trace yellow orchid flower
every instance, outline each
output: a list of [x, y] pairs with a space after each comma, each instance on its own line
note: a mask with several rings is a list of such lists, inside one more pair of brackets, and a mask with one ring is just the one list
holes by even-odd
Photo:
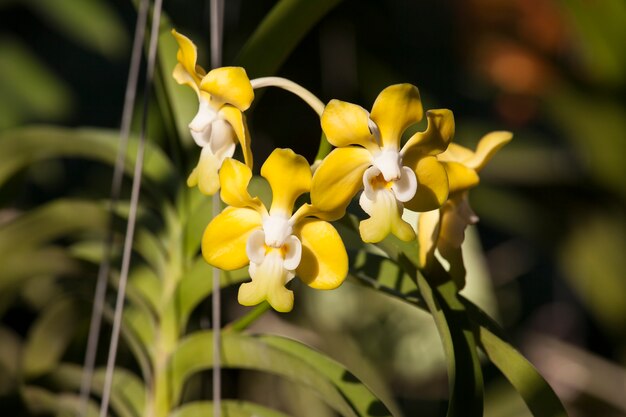
[[253, 89], [244, 69], [240, 67], [224, 67], [214, 69], [207, 73], [197, 63], [197, 48], [190, 39], [172, 29], [172, 34], [178, 42], [179, 48], [177, 55], [178, 63], [174, 69], [173, 76], [178, 83], [190, 86], [197, 94], [199, 102], [198, 112], [189, 125], [191, 134], [196, 144], [202, 148], [198, 164], [189, 177], [186, 184], [191, 187], [198, 186], [201, 192], [208, 195], [214, 195], [219, 188], [219, 179], [218, 172], [224, 160], [234, 154], [237, 139], [242, 148], [245, 162], [248, 166], [252, 166], [252, 156], [248, 130], [243, 112], [249, 108], [254, 98]]
[[249, 167], [233, 159], [227, 159], [220, 170], [221, 198], [229, 206], [211, 221], [204, 233], [202, 241], [202, 253], [208, 263], [223, 270], [234, 270], [248, 265], [252, 282], [241, 284], [237, 298], [242, 305], [251, 306], [267, 300], [274, 309], [281, 312], [291, 311], [293, 304], [293, 292], [284, 286], [296, 275], [308, 285], [317, 289], [334, 289], [342, 283], [348, 272], [348, 260], [346, 250], [338, 233], [331, 224], [316, 217], [324, 215], [309, 204], [304, 204], [294, 212], [295, 201], [301, 195], [310, 191], [312, 179], [311, 169], [305, 158], [288, 149], [275, 149], [261, 168], [261, 174], [269, 183], [274, 197], [269, 211], [257, 197], [251, 197], [247, 190], [252, 173]]
[[326, 212], [335, 213], [340, 217], [354, 195], [363, 187], [359, 203], [370, 218], [361, 222], [359, 227], [362, 239], [366, 242], [380, 242], [391, 232], [402, 240], [409, 241], [415, 238], [414, 229], [401, 218], [404, 207], [414, 211], [427, 211], [440, 207], [448, 198], [448, 180], [445, 168], [436, 156], [446, 149], [454, 134], [454, 121], [452, 111], [444, 109], [427, 111], [428, 125], [426, 131], [415, 133], [401, 149], [401, 135], [411, 125], [422, 120], [423, 110], [418, 89], [410, 84], [399, 84], [386, 87], [375, 100], [371, 113], [357, 105], [337, 100], [330, 101], [321, 117], [322, 128], [329, 142], [337, 148], [328, 155], [317, 168], [312, 187], [311, 200], [315, 206]]
[[450, 265], [450, 273], [461, 289], [464, 284], [465, 270], [463, 262], [461, 247], [465, 237], [465, 230], [467, 226], [478, 222], [478, 218], [469, 205], [468, 191], [479, 184], [479, 173], [498, 150], [512, 139], [512, 133], [504, 131], [496, 131], [485, 135], [479, 142], [475, 152], [456, 144], [450, 144], [447, 150], [437, 157], [443, 163], [450, 177], [450, 195], [448, 201], [439, 209], [420, 214], [418, 222], [419, 261], [422, 267], [426, 266], [436, 249]]

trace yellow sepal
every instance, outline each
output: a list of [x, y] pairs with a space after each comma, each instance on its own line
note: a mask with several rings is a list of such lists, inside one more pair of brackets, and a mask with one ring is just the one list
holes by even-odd
[[416, 154], [412, 154], [404, 160], [405, 165], [409, 167], [415, 171], [418, 184], [415, 196], [409, 201], [405, 203], [405, 207], [413, 211], [421, 212], [433, 210], [440, 207], [447, 200], [449, 191], [447, 173], [442, 163], [438, 161], [436, 157], [432, 156], [427, 156], [420, 158]]
[[445, 151], [453, 138], [455, 131], [455, 125], [453, 113], [446, 109], [428, 110], [426, 116], [428, 120], [428, 125], [425, 131], [414, 134], [403, 147], [402, 153], [406, 156], [413, 154], [426, 155], [436, 155]]
[[252, 197], [248, 191], [248, 186], [253, 174], [248, 166], [238, 161], [228, 157], [223, 163], [219, 174], [221, 187], [221, 191], [220, 195], [222, 200], [227, 204], [234, 207], [247, 208], [251, 208], [260, 213], [264, 213], [265, 209], [258, 197]]
[[363, 108], [355, 104], [333, 99], [328, 103], [323, 112], [321, 118], [321, 125], [329, 143], [337, 147], [343, 147], [351, 145], [358, 145], [364, 147], [373, 153], [380, 148], [369, 129], [369, 113]]
[[308, 218], [298, 223], [294, 232], [302, 242], [302, 257], [296, 273], [301, 280], [311, 287], [317, 289], [335, 289], [344, 281], [348, 271], [348, 258], [345, 247], [337, 231], [330, 223], [320, 220]]
[[310, 166], [304, 157], [295, 153], [290, 149], [274, 149], [261, 168], [261, 174], [269, 183], [272, 190], [272, 203], [269, 214], [280, 213], [284, 215], [291, 216], [294, 204], [296, 199], [305, 192], [309, 192], [311, 188], [312, 175]]
[[257, 211], [247, 208], [228, 207], [211, 221], [205, 230], [202, 239], [202, 253], [205, 260], [212, 266], [225, 270], [233, 270], [241, 268], [249, 264], [249, 260], [246, 251], [246, 245], [248, 237], [252, 232], [262, 226], [262, 217]]
[[382, 142], [382, 146], [399, 148], [401, 137], [407, 127], [421, 120], [423, 116], [423, 109], [418, 89], [413, 85], [404, 83], [393, 85], [386, 88], [380, 93], [374, 103], [370, 117], [376, 124], [381, 132]]
[[232, 127], [236, 135], [241, 146], [245, 164], [252, 169], [253, 166], [253, 158], [251, 149], [249, 132], [245, 117], [239, 109], [230, 105], [225, 105], [219, 110], [219, 115], [227, 121]]
[[254, 98], [254, 94], [252, 86], [248, 77], [244, 69], [240, 67], [221, 67], [212, 70], [200, 81], [200, 89], [210, 94], [213, 99], [223, 104], [227, 103], [236, 107], [241, 111], [247, 110], [250, 106]]
[[331, 213], [336, 213], [337, 217], [331, 220], [342, 217], [348, 204], [354, 196], [363, 185], [363, 173], [371, 164], [371, 154], [365, 149], [352, 146], [333, 150], [322, 162], [313, 175], [311, 190], [311, 202], [314, 207], [324, 212]]

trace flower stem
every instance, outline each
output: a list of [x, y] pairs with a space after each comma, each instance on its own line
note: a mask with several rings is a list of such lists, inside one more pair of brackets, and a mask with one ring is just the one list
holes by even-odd
[[304, 101], [320, 116], [321, 116], [325, 106], [323, 102], [312, 93], [303, 87], [296, 83], [287, 79], [280, 77], [263, 77], [251, 80], [252, 87], [256, 89], [268, 87], [277, 87], [288, 91], [298, 96]]
[[266, 312], [270, 309], [270, 304], [266, 301], [258, 305], [244, 316], [231, 323], [224, 327], [224, 332], [233, 332], [231, 331], [239, 332], [244, 330], [252, 324]]
[[[263, 77], [251, 80], [252, 87], [256, 89], [268, 87], [278, 87], [295, 94], [308, 104], [316, 113], [320, 118], [325, 108], [324, 103], [311, 92], [293, 81], [280, 77]], [[333, 149], [324, 135], [322, 135], [320, 145], [315, 160], [320, 161]]]

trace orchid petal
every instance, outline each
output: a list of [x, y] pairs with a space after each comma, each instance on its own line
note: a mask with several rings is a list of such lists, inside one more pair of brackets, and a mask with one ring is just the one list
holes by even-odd
[[244, 69], [240, 67], [221, 67], [212, 70], [200, 81], [200, 89], [211, 95], [211, 98], [222, 104], [230, 104], [242, 111], [248, 110], [254, 98], [254, 92], [249, 79]]
[[296, 270], [301, 261], [302, 253], [302, 245], [300, 240], [295, 236], [291, 235], [287, 237], [287, 238], [282, 248], [284, 251], [284, 260], [283, 264], [284, 268], [291, 271]]
[[263, 230], [258, 229], [250, 233], [247, 240], [246, 245], [246, 254], [251, 263], [261, 264], [266, 254], [265, 239], [265, 234]]
[[253, 163], [253, 159], [250, 142], [249, 132], [245, 117], [241, 111], [235, 107], [227, 104], [222, 107], [219, 111], [219, 117], [227, 121], [232, 127], [236, 135], [241, 146], [245, 164], [252, 169]]
[[467, 197], [467, 193], [450, 200], [441, 208], [441, 227], [438, 246], [441, 250], [442, 245], [453, 248], [460, 248], [465, 238], [465, 231], [468, 225], [477, 224], [478, 218], [471, 208]]
[[505, 131], [496, 131], [486, 134], [479, 142], [475, 152], [460, 145], [455, 144], [451, 144], [446, 151], [437, 157], [442, 161], [449, 161], [462, 163], [469, 168], [473, 169], [478, 172], [486, 165], [499, 149], [508, 143], [512, 138], [512, 133]]
[[315, 208], [328, 213], [336, 213], [336, 217], [331, 216], [326, 220], [335, 220], [342, 217], [348, 204], [361, 187], [363, 174], [371, 163], [371, 155], [367, 150], [357, 147], [347, 147], [334, 149], [322, 162], [313, 175], [311, 190], [311, 203]]
[[427, 129], [423, 132], [419, 132], [413, 135], [403, 147], [402, 152], [405, 156], [412, 153], [416, 153], [422, 155], [436, 155], [441, 153], [446, 150], [455, 133], [455, 126], [453, 113], [449, 110], [445, 109], [440, 109], [436, 110], [430, 110], [426, 112], [428, 123]]
[[512, 140], [512, 133], [505, 131], [495, 131], [484, 136], [478, 143], [476, 151], [471, 159], [464, 162], [465, 165], [478, 171], [482, 170], [499, 149]]
[[213, 133], [212, 124], [216, 120], [217, 114], [209, 102], [209, 101], [201, 98], [199, 102], [199, 107], [197, 113], [188, 126], [190, 130], [191, 135], [198, 146], [203, 147], [211, 143], [212, 133]]
[[225, 270], [232, 270], [240, 268], [248, 264], [249, 260], [246, 250], [247, 242], [251, 233], [261, 228], [262, 223], [260, 214], [254, 210], [247, 208], [240, 208], [228, 207], [211, 221], [205, 230], [202, 239], [202, 253], [205, 260], [212, 266]]
[[333, 99], [328, 103], [323, 112], [321, 118], [321, 126], [329, 142], [336, 147], [345, 147], [351, 145], [358, 145], [364, 147], [373, 153], [380, 148], [369, 127], [370, 123], [369, 113], [363, 108], [355, 104]]
[[417, 180], [417, 190], [414, 197], [409, 201], [405, 203], [405, 207], [413, 211], [423, 212], [432, 210], [438, 208], [445, 202], [448, 197], [448, 180], [445, 168], [442, 163], [438, 161], [436, 157], [430, 156], [415, 159], [411, 158], [418, 155], [413, 154], [408, 156], [404, 161], [405, 165], [414, 170]]
[[310, 191], [311, 187], [312, 174], [310, 166], [304, 157], [296, 154], [290, 149], [275, 149], [266, 160], [261, 169], [261, 175], [268, 180], [272, 191], [272, 204], [270, 210], [270, 214], [281, 214], [290, 217], [292, 213], [295, 200], [303, 193]]
[[190, 39], [173, 29], [171, 32], [178, 43], [179, 47], [177, 54], [178, 63], [174, 69], [173, 76], [179, 84], [185, 84], [191, 86], [198, 94], [199, 92], [198, 86], [200, 85], [201, 78], [204, 74], [202, 72], [198, 73], [198, 69], [202, 70], [196, 66], [197, 56], [197, 49], [195, 45]]
[[397, 84], [385, 88], [378, 96], [373, 106], [371, 114], [371, 118], [376, 124], [380, 130], [382, 142], [382, 146], [399, 149], [400, 142], [402, 134], [408, 126], [420, 121], [423, 115], [423, 110], [419, 92], [417, 88], [410, 84]]
[[468, 190], [478, 185], [480, 181], [479, 177], [475, 170], [467, 167], [463, 164], [456, 162], [442, 162], [443, 165], [446, 171], [449, 183], [449, 191], [450, 195]]
[[394, 195], [390, 190], [383, 189], [375, 192], [375, 199], [371, 200], [366, 197], [365, 193], [362, 194], [360, 200], [361, 207], [370, 215], [370, 218], [360, 222], [359, 227], [362, 240], [367, 243], [376, 243], [382, 241], [388, 234], [392, 233], [400, 239], [404, 241], [410, 241], [415, 239], [415, 233], [412, 227], [401, 218], [403, 208], [402, 204], [397, 201]]
[[246, 306], [251, 306], [256, 305], [265, 300], [277, 311], [282, 312], [292, 311], [294, 298], [293, 292], [285, 288], [285, 284], [294, 275], [283, 267], [283, 261], [278, 250], [275, 250], [268, 253], [261, 264], [250, 263], [249, 271], [252, 282], [242, 284], [239, 289], [238, 298], [239, 303]]
[[429, 257], [433, 256], [436, 247], [439, 234], [440, 222], [440, 210], [437, 209], [419, 214], [417, 226], [417, 237], [419, 246], [419, 250], [418, 254], [420, 267], [424, 267], [426, 264]]
[[265, 207], [258, 197], [252, 197], [247, 190], [252, 174], [251, 170], [247, 166], [240, 162], [233, 159], [226, 159], [222, 165], [219, 176], [221, 187], [221, 199], [228, 205], [236, 207], [246, 207], [251, 208], [262, 214], [266, 213]]
[[414, 196], [417, 190], [417, 180], [416, 175], [414, 171], [407, 167], [402, 167], [401, 172], [402, 172], [401, 176], [398, 180], [394, 181], [391, 187], [397, 200], [401, 202], [405, 202], [411, 200]]
[[348, 259], [345, 247], [337, 231], [330, 223], [320, 220], [308, 218], [298, 223], [295, 231], [302, 241], [302, 257], [296, 272], [299, 278], [312, 288], [321, 289], [333, 289], [339, 286], [344, 280], [348, 271]]
[[198, 163], [190, 175], [187, 180], [187, 185], [190, 187], [198, 186], [199, 190], [206, 195], [214, 195], [219, 190], [220, 186], [218, 171], [222, 162], [217, 156], [212, 153], [210, 148], [207, 146], [202, 149]]

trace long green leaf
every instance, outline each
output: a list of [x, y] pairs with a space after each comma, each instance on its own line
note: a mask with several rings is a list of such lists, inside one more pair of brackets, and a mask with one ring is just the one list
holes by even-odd
[[[12, 175], [34, 163], [46, 159], [62, 157], [85, 158], [102, 162], [113, 165], [117, 157], [117, 150], [119, 139], [119, 132], [98, 129], [71, 129], [48, 126], [40, 126], [11, 129], [0, 134], [0, 186], [6, 182]], [[181, 180], [178, 174], [165, 154], [148, 140], [146, 144], [143, 175], [146, 180], [144, 186], [155, 196], [174, 196]], [[137, 147], [137, 139], [131, 137], [124, 167], [126, 173], [132, 176]]]
[[[21, 388], [21, 392], [24, 402], [32, 413], [37, 414], [52, 414], [60, 416], [71, 415], [77, 415], [81, 410], [81, 400], [79, 395], [71, 393], [54, 393], [39, 387], [27, 385]], [[97, 404], [90, 399], [87, 404], [86, 417], [95, 417], [99, 416]]]
[[521, 396], [535, 417], [566, 417], [567, 413], [560, 400], [546, 381], [526, 358], [510, 344], [503, 339], [503, 330], [477, 306], [470, 301], [461, 297], [461, 301], [469, 314], [476, 333], [479, 338], [480, 345], [489, 358], [500, 370]]
[[[144, 412], [146, 390], [141, 380], [135, 375], [129, 371], [122, 368], [115, 368], [111, 393], [111, 406], [114, 412], [120, 417], [142, 417]], [[63, 390], [79, 390], [82, 377], [82, 367], [71, 364], [62, 364], [50, 376], [51, 382]], [[92, 392], [97, 395], [101, 395], [103, 390], [105, 375], [105, 368], [96, 370], [93, 377]]]
[[[212, 293], [213, 278], [212, 267], [207, 264], [205, 260], [199, 257], [188, 271], [183, 277], [179, 283], [172, 301], [175, 307], [174, 310], [178, 312], [178, 322], [181, 329], [185, 328], [189, 317], [193, 310], [198, 304]], [[247, 267], [242, 269], [233, 271], [221, 271], [220, 278], [220, 287], [224, 287], [245, 281], [249, 277]]]
[[75, 333], [77, 324], [81, 315], [78, 307], [72, 299], [65, 299], [53, 304], [40, 314], [30, 330], [25, 342], [22, 361], [22, 371], [25, 378], [30, 379], [49, 372], [56, 367]]
[[390, 404], [386, 405], [381, 401], [380, 397], [375, 395], [369, 388], [339, 363], [319, 352], [299, 342], [281, 337], [273, 336], [262, 336], [261, 339], [268, 344], [297, 357], [308, 364], [314, 367], [332, 381], [341, 391], [343, 396], [347, 399], [357, 412], [359, 416], [401, 416], [400, 410], [394, 405]]
[[244, 67], [250, 77], [268, 76], [274, 74], [301, 40], [322, 17], [341, 2], [341, 0], [281, 0], [272, 9], [245, 44], [236, 60], [235, 64]]
[[427, 278], [418, 273], [417, 282], [421, 293], [434, 319], [437, 326], [447, 359], [450, 394], [447, 416], [478, 416], [483, 414], [483, 383], [481, 366], [477, 350], [476, 341], [463, 304], [459, 300], [456, 286], [451, 279], [439, 279], [431, 275]]
[[114, 11], [108, 2], [100, 0], [82, 0], [78, 2], [71, 0], [57, 0], [53, 2], [38, 0], [28, 0], [35, 11], [39, 13], [42, 18], [47, 21], [74, 41], [89, 47], [107, 56], [112, 57], [120, 56], [128, 44], [128, 37], [121, 19]]
[[[221, 405], [222, 415], [229, 417], [288, 417], [286, 414], [249, 402], [244, 401], [222, 400]], [[199, 401], [186, 404], [172, 412], [168, 417], [213, 417], [213, 403], [209, 401]]]
[[[321, 399], [343, 416], [359, 417], [346, 398], [343, 392], [325, 375], [313, 366], [293, 355], [270, 345], [255, 337], [232, 333], [224, 333], [222, 340], [222, 357], [224, 367], [248, 369], [268, 372], [280, 375], [312, 389], [319, 395]], [[212, 332], [202, 331], [192, 334], [182, 341], [172, 356], [168, 368], [172, 389], [172, 399], [169, 403], [176, 404], [179, 400], [184, 382], [195, 373], [202, 370], [211, 368], [213, 363]]]

